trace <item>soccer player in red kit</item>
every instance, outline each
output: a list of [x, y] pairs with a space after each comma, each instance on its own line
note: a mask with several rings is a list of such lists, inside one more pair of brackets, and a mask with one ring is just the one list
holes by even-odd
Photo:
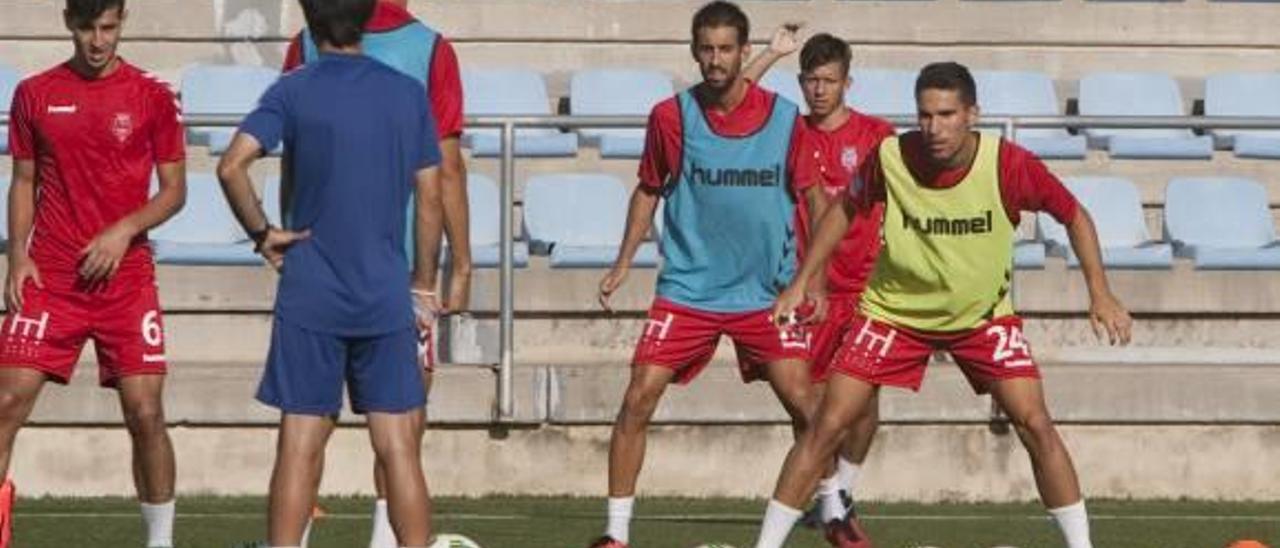
[[[811, 172], [834, 202], [845, 193], [858, 168], [871, 154], [880, 141], [895, 134], [893, 126], [885, 120], [858, 112], [845, 103], [845, 94], [851, 82], [849, 74], [852, 54], [849, 44], [834, 36], [822, 32], [809, 38], [800, 52], [800, 84], [809, 112], [803, 126], [807, 132], [805, 155], [817, 165]], [[820, 395], [829, 375], [830, 363], [848, 329], [880, 249], [880, 227], [883, 216], [883, 204], [857, 211], [827, 268], [825, 287], [818, 285], [815, 292], [820, 300], [825, 292], [826, 305], [823, 317], [817, 318], [811, 343], [811, 376]], [[867, 412], [850, 429], [841, 448], [835, 477], [825, 479], [819, 487], [820, 499], [818, 514], [830, 537], [846, 537], [845, 545], [856, 545], [854, 539], [865, 539], [850, 506], [826, 504], [846, 498], [851, 500], [855, 482], [876, 430], [877, 422], [876, 404], [872, 401]], [[784, 25], [775, 34], [770, 46], [745, 69], [747, 78], [758, 81], [773, 63], [797, 50], [796, 25]], [[797, 226], [804, 244], [810, 240], [811, 219], [820, 218], [824, 211], [812, 211], [802, 203], [798, 209], [805, 218]], [[847, 497], [824, 496], [842, 490]], [[805, 248], [802, 244], [800, 251], [802, 261]]]
[[[101, 385], [118, 391], [127, 428], [132, 438], [134, 479], [147, 528], [147, 547], [172, 546], [175, 461], [163, 414], [162, 391], [166, 366], [163, 328], [147, 231], [177, 213], [185, 199], [185, 143], [178, 101], [166, 84], [117, 56], [116, 51], [127, 14], [124, 0], [67, 0], [63, 18], [76, 47], [72, 59], [20, 83], [14, 94], [9, 131], [15, 170], [8, 198], [9, 266], [5, 295], [8, 313], [0, 324], [0, 473], [7, 475], [15, 435], [28, 416], [46, 380], [67, 384], [86, 340], [95, 341]], [[149, 184], [153, 168], [158, 172], [159, 192], [149, 199]], [[8, 542], [11, 518], [5, 511], [0, 546]], [[12, 485], [6, 478], [3, 509], [11, 508]]]

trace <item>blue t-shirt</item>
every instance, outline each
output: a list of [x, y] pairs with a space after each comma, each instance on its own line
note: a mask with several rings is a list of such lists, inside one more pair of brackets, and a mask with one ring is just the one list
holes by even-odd
[[283, 76], [261, 97], [258, 108], [245, 119], [239, 130], [255, 137], [265, 151], [273, 149], [282, 139], [293, 184], [288, 228], [311, 231], [311, 237], [292, 246], [286, 253], [275, 306], [277, 317], [307, 329], [344, 336], [375, 336], [411, 327], [414, 321], [410, 293], [409, 265], [404, 252], [406, 212], [418, 171], [439, 164], [440, 156], [434, 123], [422, 84], [368, 57], [360, 55], [322, 54], [319, 59]]

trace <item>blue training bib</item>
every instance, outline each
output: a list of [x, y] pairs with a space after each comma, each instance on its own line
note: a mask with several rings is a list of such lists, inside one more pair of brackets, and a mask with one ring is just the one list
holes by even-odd
[[741, 137], [720, 136], [713, 131], [695, 97], [687, 90], [677, 95], [683, 127], [682, 157], [678, 172], [665, 189], [664, 229], [662, 248], [664, 261], [656, 289], [659, 297], [696, 309], [717, 312], [744, 312], [768, 308], [796, 271], [796, 249], [794, 224], [794, 200], [789, 186], [788, 157], [798, 108], [792, 103], [775, 95], [767, 122], [754, 133]]

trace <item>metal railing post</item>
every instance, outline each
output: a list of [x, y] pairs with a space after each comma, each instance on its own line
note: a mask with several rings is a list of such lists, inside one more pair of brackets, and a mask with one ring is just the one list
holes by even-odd
[[500, 229], [501, 235], [500, 284], [499, 368], [497, 382], [497, 413], [499, 422], [511, 420], [514, 415], [513, 375], [514, 279], [514, 196], [515, 178], [514, 155], [514, 122], [510, 120], [503, 122], [501, 140], [501, 194]]

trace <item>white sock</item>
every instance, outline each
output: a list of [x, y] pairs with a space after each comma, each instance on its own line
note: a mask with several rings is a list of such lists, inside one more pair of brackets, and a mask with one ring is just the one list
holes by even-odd
[[625, 543], [629, 543], [629, 528], [635, 501], [634, 496], [630, 497], [609, 497], [608, 502], [608, 520], [605, 534], [615, 540]]
[[369, 544], [369, 548], [398, 548], [397, 540], [389, 518], [388, 506], [386, 499], [377, 499], [374, 508], [372, 530], [371, 538]]
[[837, 463], [837, 474], [840, 480], [841, 487], [852, 497], [861, 471], [861, 465], [851, 462], [843, 457], [839, 457]]
[[303, 533], [300, 544], [300, 548], [307, 548], [309, 544], [309, 536], [314, 522], [314, 518], [309, 518], [305, 527]]
[[821, 480], [817, 490], [818, 501], [820, 505], [822, 523], [826, 524], [834, 520], [839, 520], [844, 517], [846, 510], [839, 494], [841, 487], [839, 479], [837, 475], [832, 475], [831, 477]]
[[165, 503], [155, 504], [141, 503], [140, 507], [147, 533], [147, 548], [173, 546], [173, 528], [175, 513], [175, 501], [171, 500]]
[[1068, 548], [1092, 548], [1087, 511], [1083, 499], [1077, 503], [1056, 509], [1049, 509], [1048, 511], [1058, 524]]
[[783, 548], [791, 530], [802, 515], [803, 511], [789, 507], [782, 503], [771, 499], [768, 504], [759, 537], [756, 544], [756, 548]]

